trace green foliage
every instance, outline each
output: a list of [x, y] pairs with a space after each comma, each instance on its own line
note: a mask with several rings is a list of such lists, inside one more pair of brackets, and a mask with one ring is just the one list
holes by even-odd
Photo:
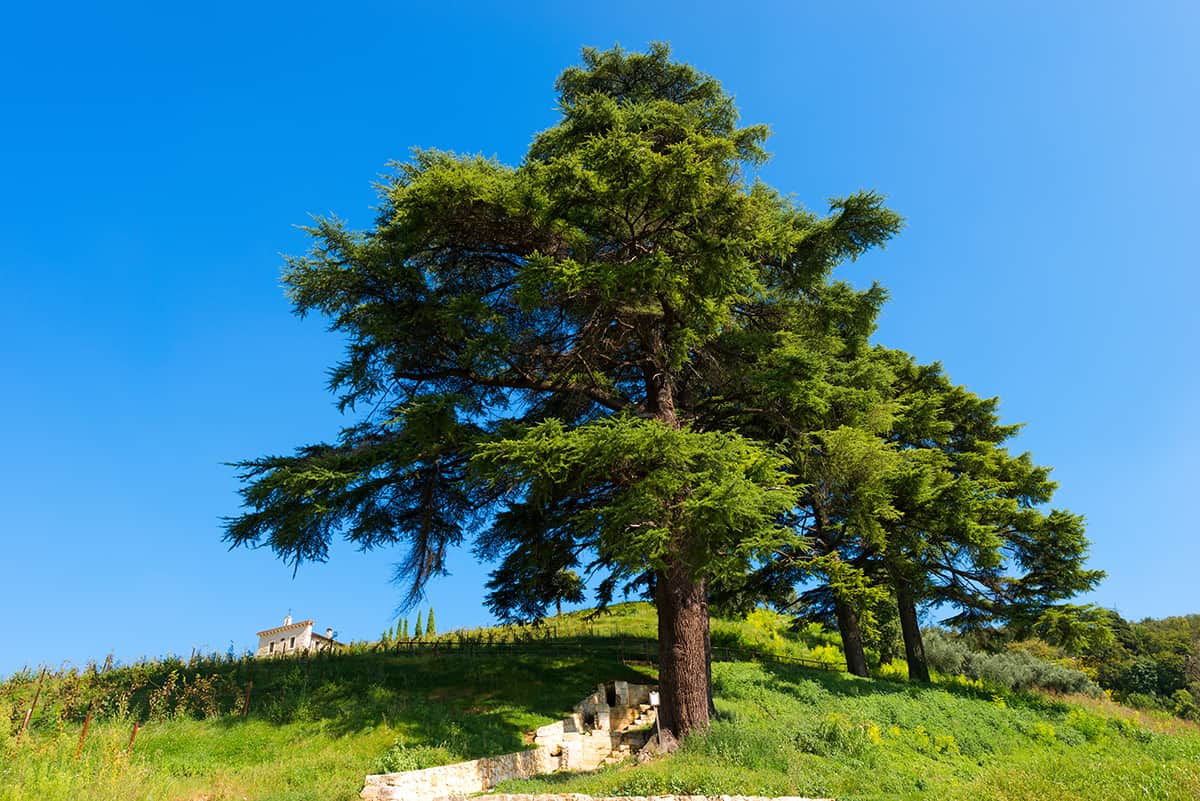
[[[652, 642], [657, 623], [648, 604], [618, 604], [606, 615], [572, 612], [537, 634], [528, 626], [443, 634], [440, 643], [478, 643], [479, 648], [381, 651], [363, 647], [332, 655], [264, 660], [206, 657], [49, 672], [39, 709], [19, 751], [14, 747], [15, 715], [31, 696], [37, 673], [29, 670], [0, 683], [0, 715], [12, 724], [0, 730], [0, 801], [180, 798], [353, 801], [369, 771], [423, 767], [526, 748], [528, 732], [563, 715], [600, 680], [654, 681], [652, 670], [625, 666], [617, 657], [619, 643]], [[1192, 724], [1170, 723], [1164, 714], [1137, 716], [1100, 699], [1056, 700], [989, 687], [977, 680], [943, 680], [928, 688], [775, 664], [721, 661], [713, 665], [718, 717], [707, 737], [688, 737], [677, 755], [645, 766], [621, 766], [586, 775], [561, 774], [511, 786], [543, 792], [762, 794], [862, 799], [975, 798], [987, 801], [1028, 797], [1030, 787], [1051, 801], [1146, 797], [1184, 801], [1200, 790], [1200, 735]], [[832, 649], [837, 637], [817, 626], [782, 628], [777, 614], [764, 610], [744, 620], [714, 620], [714, 635], [763, 656]], [[98, 711], [81, 761], [73, 760], [83, 715], [93, 699]], [[151, 692], [170, 685], [159, 720], [149, 721]], [[220, 700], [216, 711], [198, 712], [190, 688]], [[255, 686], [248, 718], [240, 718], [241, 693], [251, 676]], [[123, 756], [134, 718], [144, 723], [132, 755]]]
[[1200, 720], [1200, 706], [1192, 692], [1187, 689], [1178, 689], [1171, 696], [1171, 711], [1179, 717], [1191, 720]]
[[374, 772], [379, 773], [402, 772], [450, 764], [455, 761], [453, 754], [443, 746], [430, 746], [426, 745], [406, 746], [403, 738], [399, 738], [377, 761]]
[[432, 607], [430, 607], [426, 622], [425, 633], [424, 635], [426, 639], [435, 639], [437, 636], [434, 611]]
[[[622, 664], [606, 639], [597, 638], [595, 648], [565, 648], [558, 642], [537, 642], [519, 651], [442, 652], [439, 656], [419, 649], [382, 652], [373, 648], [351, 648], [341, 653], [259, 660], [200, 657], [187, 664], [175, 659], [140, 662], [103, 671], [50, 671], [29, 730], [18, 751], [13, 735], [37, 682], [37, 674], [18, 674], [0, 684], [0, 801], [63, 801], [80, 798], [145, 799], [208, 798], [214, 801], [238, 801], [244, 797], [273, 801], [304, 801], [313, 798], [347, 801], [357, 798], [364, 775], [377, 769], [382, 758], [426, 766], [525, 749], [525, 733], [560, 718], [599, 681], [616, 677], [644, 683], [649, 677]], [[73, 759], [84, 717], [93, 700], [95, 712], [81, 761]], [[142, 722], [132, 755], [122, 755], [135, 720]], [[240, 717], [246, 683], [254, 680], [249, 717]]]
[[1111, 621], [1108, 611], [1094, 605], [1061, 605], [1046, 610], [1033, 626], [1033, 632], [1048, 643], [1061, 648], [1069, 654], [1079, 655], [1089, 651], [1095, 652], [1106, 651], [1115, 645], [1116, 640], [1111, 627]]
[[1101, 686], [1113, 693], [1116, 698], [1139, 708], [1174, 710], [1182, 717], [1194, 716], [1191, 706], [1180, 693], [1186, 692], [1195, 704], [1200, 704], [1200, 614], [1129, 622], [1110, 610], [1096, 610], [1093, 615], [1113, 636], [1086, 641], [1078, 650], [1081, 662]]
[[[314, 221], [310, 254], [288, 260], [283, 279], [296, 314], [320, 313], [346, 338], [346, 353], [329, 378], [344, 412], [369, 409], [331, 441], [239, 463], [243, 511], [226, 522], [226, 539], [235, 545], [266, 545], [292, 564], [326, 559], [332, 539], [342, 536], [365, 549], [398, 546], [404, 551], [395, 575], [411, 606], [469, 532], [479, 556], [500, 561], [489, 582], [488, 606], [504, 621], [538, 621], [582, 588], [562, 583], [577, 567], [596, 577], [597, 605], [608, 605], [619, 590], [658, 593], [660, 605], [711, 594], [715, 609], [746, 611], [762, 601], [791, 606], [802, 583], [807, 615], [840, 621], [853, 670], [867, 673], [863, 642], [894, 653], [898, 620], [913, 640], [918, 606], [945, 606], [955, 627], [980, 631], [1002, 621], [1034, 623], [1073, 649], [1100, 640], [1046, 610], [1095, 584], [1103, 574], [1083, 567], [1088, 547], [1081, 516], [1046, 507], [1056, 489], [1047, 469], [1004, 448], [1019, 428], [999, 423], [996, 398], [983, 399], [950, 381], [939, 364], [920, 365], [908, 354], [868, 344], [887, 292], [834, 280], [833, 269], [888, 241], [903, 225], [875, 191], [832, 199], [826, 214], [813, 213], [757, 179], [765, 157], [766, 126], [741, 126], [734, 99], [710, 76], [672, 59], [665, 44], [643, 53], [589, 50], [557, 82], [559, 120], [537, 135], [519, 165], [434, 150], [417, 151], [382, 182], [376, 223], [360, 232], [331, 217]], [[676, 719], [685, 684], [705, 684], [707, 671], [690, 670], [664, 683], [664, 718], [681, 733], [706, 721]], [[689, 631], [662, 654], [665, 670], [700, 648], [703, 631]], [[928, 672], [915, 656], [909, 670], [920, 681]], [[434, 637], [431, 623], [413, 637]]]
[[480, 530], [477, 551], [502, 560], [490, 583], [492, 608], [504, 619], [536, 620], [563, 598], [552, 577], [582, 565], [599, 576], [597, 601], [606, 605], [617, 590], [678, 561], [695, 586], [709, 578], [732, 582], [796, 538], [779, 521], [797, 500], [786, 457], [768, 443], [739, 434], [728, 408], [755, 402], [760, 389], [737, 381], [748, 357], [780, 369], [851, 340], [862, 345], [885, 294], [877, 286], [862, 292], [830, 279], [834, 267], [888, 241], [902, 220], [869, 190], [832, 200], [827, 214], [812, 213], [753, 177], [765, 157], [766, 126], [741, 126], [733, 99], [713, 77], [671, 59], [668, 47], [654, 44], [647, 53], [584, 50], [582, 65], [565, 70], [558, 83], [560, 119], [537, 137], [518, 166], [439, 151], [417, 151], [380, 186], [380, 212], [372, 229], [354, 232], [337, 219], [320, 218], [308, 229], [314, 243], [308, 256], [289, 259], [283, 279], [297, 314], [323, 314], [347, 339], [346, 354], [329, 381], [344, 410], [375, 409], [332, 441], [241, 463], [243, 513], [227, 521], [226, 537], [233, 544], [266, 544], [294, 564], [326, 558], [330, 541], [341, 535], [365, 548], [400, 546], [406, 551], [396, 575], [413, 603], [467, 530]]
[[991, 653], [973, 650], [964, 642], [945, 632], [928, 631], [923, 638], [930, 667], [946, 676], [961, 675], [1011, 690], [1040, 689], [1063, 693], [1087, 693], [1096, 694], [1100, 691], [1083, 672], [1059, 666], [1022, 651]]
[[713, 666], [719, 716], [708, 735], [689, 737], [674, 756], [643, 766], [617, 766], [590, 774], [560, 775], [503, 783], [501, 792], [586, 793], [596, 796], [676, 793], [794, 795], [882, 801], [886, 799], [1026, 799], [1030, 788], [1049, 801], [1102, 801], [1143, 796], [1180, 801], [1189, 800], [1200, 786], [1200, 734], [1190, 727], [1169, 735], [1155, 734], [1134, 722], [1111, 716], [1105, 707], [1085, 708], [1063, 703], [1052, 704], [1019, 694], [994, 698], [936, 687], [914, 687], [773, 665], [718, 663]]
[[[482, 444], [471, 462], [491, 476], [491, 483], [517, 489], [530, 503], [541, 504], [606, 485], [598, 500], [566, 522], [578, 538], [594, 542], [597, 549], [627, 574], [665, 570], [668, 560], [682, 556], [701, 578], [745, 571], [751, 563], [790, 541], [790, 532], [775, 521], [794, 505], [794, 494], [785, 489], [784, 460], [762, 447], [733, 433], [699, 432], [666, 426], [659, 422], [619, 415], [569, 428], [554, 419], [528, 429], [520, 438], [498, 440]], [[676, 535], [679, 531], [691, 531], [682, 555]]]

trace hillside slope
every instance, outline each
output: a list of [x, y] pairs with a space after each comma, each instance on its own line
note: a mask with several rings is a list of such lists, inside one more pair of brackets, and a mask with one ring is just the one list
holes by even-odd
[[[413, 768], [521, 749], [533, 729], [562, 715], [597, 683], [606, 679], [652, 680], [653, 610], [632, 603], [593, 623], [568, 615], [534, 636], [511, 628], [446, 635], [436, 643], [382, 652], [363, 647], [336, 656], [272, 660], [235, 659], [163, 660], [98, 671], [61, 671], [48, 677], [30, 729], [19, 746], [14, 740], [38, 677], [26, 671], [0, 684], [0, 801], [72, 799], [242, 799], [352, 801], [368, 772]], [[720, 717], [707, 737], [690, 739], [678, 754], [647, 766], [623, 765], [585, 776], [550, 776], [504, 788], [623, 794], [672, 792], [798, 794], [853, 799], [1200, 799], [1200, 730], [1188, 723], [1134, 713], [1103, 700], [1009, 693], [951, 677], [929, 688], [802, 667], [795, 660], [837, 661], [830, 637], [814, 628], [797, 635], [752, 616], [751, 621], [716, 621], [713, 646], [728, 659], [713, 668]], [[79, 761], [74, 756], [88, 706], [96, 713]], [[124, 753], [135, 721], [141, 725], [131, 753]], [[247, 686], [253, 680], [248, 716], [240, 716]]]

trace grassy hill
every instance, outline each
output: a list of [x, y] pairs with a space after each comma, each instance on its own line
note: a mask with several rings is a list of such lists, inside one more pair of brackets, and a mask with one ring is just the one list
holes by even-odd
[[[408, 769], [521, 749], [533, 728], [560, 717], [597, 682], [608, 679], [652, 680], [653, 613], [632, 603], [593, 623], [567, 615], [536, 635], [507, 628], [445, 635], [437, 646], [386, 652], [358, 649], [339, 655], [279, 660], [225, 659], [163, 660], [104, 670], [61, 671], [48, 678], [31, 727], [18, 747], [14, 738], [37, 681], [36, 673], [24, 672], [0, 684], [0, 801], [20, 799], [251, 799], [345, 801], [356, 798], [364, 774], [382, 769]], [[1102, 698], [1015, 693], [960, 678], [943, 677], [930, 688], [803, 667], [797, 660], [837, 661], [833, 638], [816, 628], [792, 634], [765, 615], [714, 624], [714, 647], [727, 658], [713, 667], [720, 717], [707, 737], [690, 739], [676, 755], [648, 766], [622, 765], [591, 774], [512, 782], [504, 790], [645, 794], [657, 792], [803, 794], [850, 799], [1200, 799], [1200, 728], [1168, 717], [1133, 713]], [[88, 705], [96, 711], [82, 756], [74, 757]], [[249, 715], [240, 715], [246, 687], [253, 680]], [[130, 753], [124, 753], [135, 721], [142, 724]]]

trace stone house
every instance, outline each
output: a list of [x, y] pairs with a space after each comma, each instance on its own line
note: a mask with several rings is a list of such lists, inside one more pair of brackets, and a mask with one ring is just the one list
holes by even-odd
[[326, 628], [324, 636], [313, 632], [314, 621], [310, 619], [296, 622], [289, 615], [284, 618], [283, 625], [258, 632], [258, 645], [255, 656], [260, 657], [269, 657], [313, 651], [325, 651], [344, 645], [334, 640], [334, 631], [330, 628]]

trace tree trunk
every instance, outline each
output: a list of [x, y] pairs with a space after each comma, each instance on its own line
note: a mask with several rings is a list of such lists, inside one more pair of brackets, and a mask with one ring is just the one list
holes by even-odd
[[658, 609], [659, 647], [660, 721], [662, 728], [681, 738], [694, 731], [706, 731], [710, 722], [711, 687], [708, 659], [708, 644], [709, 622], [705, 581], [695, 579], [685, 565], [676, 561], [659, 575], [656, 584], [656, 601]]
[[[712, 707], [709, 623], [706, 581], [694, 575], [685, 558], [687, 550], [681, 537], [673, 545], [672, 555], [663, 571], [658, 572], [655, 584], [659, 634], [659, 675], [660, 695], [659, 720], [662, 729], [680, 739], [694, 731], [707, 731]], [[677, 430], [681, 425], [676, 412], [673, 375], [668, 367], [670, 347], [669, 336], [652, 326], [642, 334], [646, 353], [651, 356], [643, 365], [647, 410], [660, 424]], [[663, 326], [670, 330], [674, 312], [663, 299]]]
[[894, 582], [910, 681], [928, 683], [930, 678], [913, 594], [905, 581], [901, 577]]
[[708, 711], [710, 719], [715, 718], [717, 713], [715, 706], [713, 692], [712, 669], [712, 657], [711, 628], [708, 619], [706, 602], [705, 609], [705, 615], [706, 619], [705, 630], [705, 653], [706, 677], [708, 688]]
[[855, 676], [868, 677], [867, 664], [859, 626], [857, 612], [848, 604], [835, 597], [834, 602], [835, 612], [842, 641], [848, 671]]

